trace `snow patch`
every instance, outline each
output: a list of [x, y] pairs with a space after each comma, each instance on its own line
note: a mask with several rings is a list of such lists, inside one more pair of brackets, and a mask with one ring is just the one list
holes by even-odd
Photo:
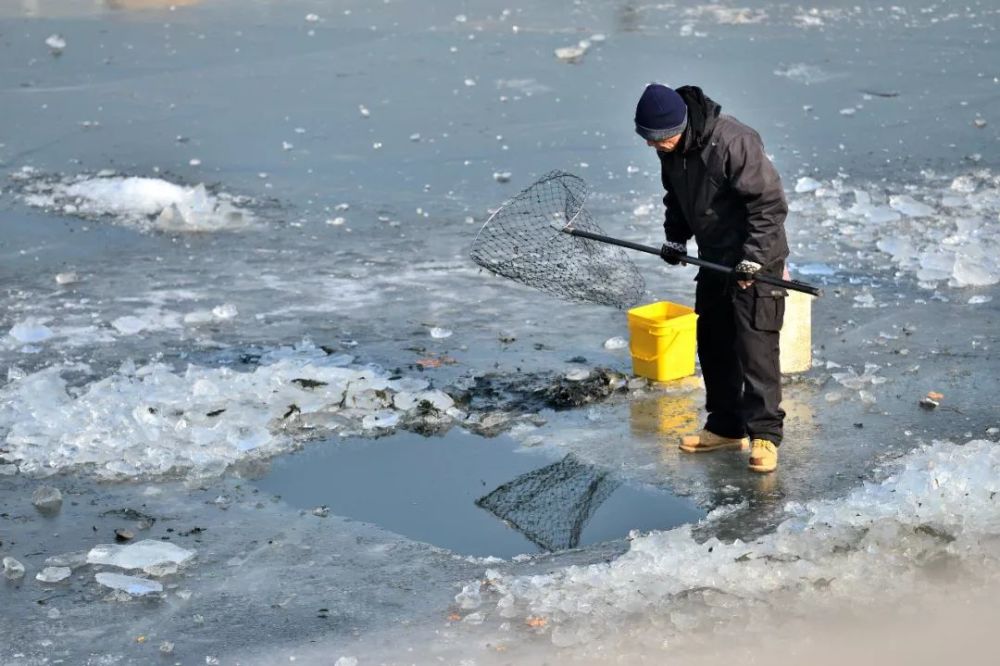
[[138, 228], [144, 231], [185, 232], [211, 232], [240, 230], [254, 225], [255, 217], [245, 206], [247, 200], [222, 193], [210, 193], [204, 184], [183, 186], [159, 178], [133, 177], [102, 173], [95, 176], [84, 175], [54, 178], [42, 176], [32, 170], [23, 170], [14, 176], [20, 185], [22, 200], [29, 205], [86, 219], [106, 219], [116, 224]]

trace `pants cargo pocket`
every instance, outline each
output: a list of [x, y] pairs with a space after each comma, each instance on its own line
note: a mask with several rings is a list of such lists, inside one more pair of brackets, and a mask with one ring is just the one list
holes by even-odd
[[756, 330], [777, 332], [781, 330], [783, 322], [785, 309], [785, 299], [788, 293], [785, 289], [757, 282], [754, 284], [753, 313], [753, 326]]

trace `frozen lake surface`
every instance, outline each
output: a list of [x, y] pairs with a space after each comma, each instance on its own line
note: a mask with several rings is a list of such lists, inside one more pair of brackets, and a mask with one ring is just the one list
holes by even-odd
[[[995, 3], [783, 4], [548, 2], [504, 6], [485, 2], [38, 0], [0, 5], [0, 559], [4, 560], [0, 663], [90, 663], [386, 663], [723, 662], [745, 647], [776, 617], [807, 637], [832, 614], [894, 616], [901, 607], [933, 608], [938, 599], [975, 606], [997, 582], [1000, 535], [996, 334], [1000, 296], [999, 5]], [[701, 85], [724, 109], [760, 131], [788, 191], [792, 274], [826, 289], [813, 306], [813, 370], [786, 381], [787, 438], [778, 475], [749, 477], [738, 454], [691, 460], [673, 447], [677, 435], [699, 426], [703, 392], [696, 378], [660, 386], [631, 380], [628, 350], [604, 342], [629, 335], [623, 312], [560, 301], [481, 272], [468, 258], [468, 246], [493, 209], [545, 172], [561, 168], [588, 180], [590, 212], [608, 234], [652, 245], [662, 238], [658, 164], [630, 127], [637, 94], [650, 81]], [[601, 504], [572, 538], [548, 551], [473, 502], [538, 469], [590, 481]], [[637, 255], [652, 301], [693, 302], [693, 273]], [[163, 561], [108, 560], [106, 546], [173, 544], [194, 556], [144, 546]], [[394, 510], [418, 489], [405, 481], [426, 478], [421, 503]], [[930, 391], [944, 394], [933, 411], [918, 404]]]

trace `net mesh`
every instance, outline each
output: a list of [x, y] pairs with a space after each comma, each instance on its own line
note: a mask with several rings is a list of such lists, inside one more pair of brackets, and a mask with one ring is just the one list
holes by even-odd
[[627, 308], [639, 302], [645, 290], [644, 279], [621, 248], [564, 233], [565, 229], [572, 228], [604, 235], [584, 206], [588, 191], [585, 182], [577, 176], [557, 170], [545, 175], [505, 204], [486, 222], [472, 245], [471, 256], [476, 263], [494, 273], [566, 299]]
[[621, 483], [606, 472], [580, 462], [570, 454], [558, 462], [522, 475], [503, 485], [476, 501], [477, 505], [489, 511], [512, 526], [544, 550], [555, 551], [576, 548], [579, 544], [583, 528], [597, 509]]

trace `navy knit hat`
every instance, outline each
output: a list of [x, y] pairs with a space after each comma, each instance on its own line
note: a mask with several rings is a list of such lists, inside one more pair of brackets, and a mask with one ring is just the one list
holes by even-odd
[[681, 134], [687, 126], [687, 105], [678, 93], [672, 89], [660, 84], [652, 83], [646, 87], [636, 107], [635, 121], [636, 131], [643, 138], [652, 141], [660, 141]]

